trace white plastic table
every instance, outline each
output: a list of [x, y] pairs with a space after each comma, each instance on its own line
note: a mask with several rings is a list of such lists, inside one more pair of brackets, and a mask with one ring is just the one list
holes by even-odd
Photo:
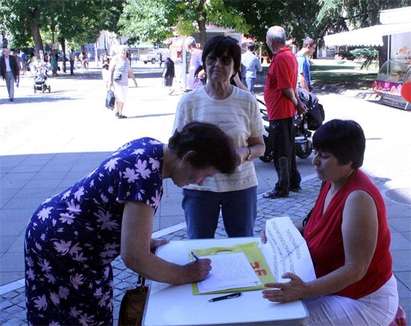
[[[145, 309], [143, 321], [143, 326], [163, 326], [170, 325], [174, 326], [197, 325], [301, 325], [303, 320], [309, 315], [302, 301], [283, 304], [274, 303], [262, 298], [261, 291], [253, 291], [243, 292], [240, 297], [211, 303], [207, 300], [220, 294], [204, 295], [193, 295], [191, 284], [176, 286], [152, 281], [150, 287], [147, 303]], [[173, 241], [159, 249], [157, 255], [169, 261], [180, 264], [184, 264], [190, 261], [189, 253], [193, 249], [205, 248], [217, 246], [229, 246], [254, 241], [260, 242], [259, 238], [243, 238]]]

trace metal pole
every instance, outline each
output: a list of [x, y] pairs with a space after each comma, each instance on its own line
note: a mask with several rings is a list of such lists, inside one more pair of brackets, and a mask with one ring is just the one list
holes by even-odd
[[182, 53], [182, 79], [183, 89], [185, 90], [187, 87], [186, 83], [187, 77], [186, 71], [187, 63], [187, 62], [186, 43], [186, 37], [184, 37], [183, 39], [182, 48], [183, 46]]

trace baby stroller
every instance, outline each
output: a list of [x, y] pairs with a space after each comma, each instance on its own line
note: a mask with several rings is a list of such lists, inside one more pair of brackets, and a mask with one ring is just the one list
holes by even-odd
[[[295, 133], [295, 148], [296, 156], [302, 159], [305, 159], [309, 157], [313, 150], [311, 136], [312, 136], [312, 132], [319, 128], [324, 120], [325, 116], [323, 107], [319, 102], [317, 97], [312, 93], [308, 92], [301, 88], [298, 88], [297, 92], [300, 100], [306, 105], [307, 111], [305, 114], [299, 115], [298, 114], [294, 117], [293, 122]], [[265, 131], [263, 136], [266, 148], [264, 155], [259, 158], [263, 161], [267, 163], [272, 161], [274, 159], [273, 146], [269, 138], [270, 125], [264, 101], [258, 100], [261, 114], [262, 112], [263, 123]]]
[[45, 67], [38, 67], [35, 72], [34, 79], [34, 83], [33, 87], [34, 91], [35, 94], [38, 90], [44, 93], [46, 91], [51, 92], [51, 86], [46, 83], [48, 77], [47, 72], [47, 68]]

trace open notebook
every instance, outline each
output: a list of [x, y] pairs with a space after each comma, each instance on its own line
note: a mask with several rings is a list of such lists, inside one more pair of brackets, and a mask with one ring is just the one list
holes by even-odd
[[201, 258], [209, 258], [211, 261], [212, 270], [207, 278], [200, 282], [193, 284], [193, 294], [225, 293], [225, 292], [258, 290], [263, 288], [265, 283], [274, 281], [272, 274], [261, 251], [256, 242], [249, 243], [228, 247], [217, 247], [193, 250], [193, 252]]

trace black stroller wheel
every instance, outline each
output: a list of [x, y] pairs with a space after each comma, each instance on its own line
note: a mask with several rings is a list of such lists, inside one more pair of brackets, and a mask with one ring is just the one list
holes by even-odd
[[[262, 162], [267, 163], [271, 162], [274, 158], [272, 145], [269, 138], [267, 138], [269, 137], [264, 135], [263, 138], [265, 145], [265, 151], [263, 155], [259, 157]], [[267, 131], [269, 130], [267, 129], [266, 129]]]
[[307, 158], [311, 155], [312, 151], [312, 144], [311, 140], [307, 139], [307, 141], [302, 143], [297, 143], [295, 144], [296, 156], [297, 156], [302, 159], [306, 159]]
[[264, 155], [259, 157], [260, 160], [265, 163], [269, 163], [273, 161], [273, 155], [270, 153], [265, 153]]

